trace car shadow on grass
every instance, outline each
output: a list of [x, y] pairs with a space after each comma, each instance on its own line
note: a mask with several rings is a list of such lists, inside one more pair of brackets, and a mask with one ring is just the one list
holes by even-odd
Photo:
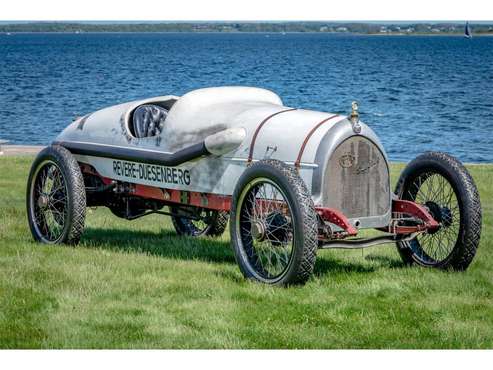
[[[197, 238], [180, 236], [173, 232], [165, 230], [158, 233], [149, 231], [112, 229], [86, 228], [81, 246], [89, 248], [97, 248], [123, 252], [141, 253], [168, 258], [188, 260], [199, 260], [207, 262], [237, 264], [229, 241], [204, 237]], [[361, 262], [335, 259], [324, 256], [318, 256], [313, 272], [315, 276], [323, 276], [327, 274], [371, 273], [380, 268], [397, 268], [405, 266], [400, 261], [389, 257], [375, 254], [368, 254]]]
[[200, 260], [208, 262], [225, 263], [235, 263], [235, 259], [229, 242], [211, 238], [203, 237], [198, 238], [179, 236], [176, 233], [165, 230], [158, 233], [148, 231], [92, 228], [86, 228], [81, 244], [82, 247], [107, 249], [107, 250], [128, 252], [141, 253], [168, 258], [188, 260]]

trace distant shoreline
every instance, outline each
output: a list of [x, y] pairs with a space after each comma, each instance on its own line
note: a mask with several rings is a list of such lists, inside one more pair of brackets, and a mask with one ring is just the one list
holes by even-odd
[[[381, 33], [332, 32], [309, 31], [311, 32], [293, 31], [286, 32], [262, 31], [255, 32], [249, 31], [234, 31], [229, 32], [221, 31], [206, 31], [202, 32], [198, 31], [90, 31], [86, 32], [50, 31], [20, 31], [16, 32], [0, 32], [0, 35], [6, 36], [6, 35], [10, 36], [28, 34], [68, 34], [72, 35], [95, 34], [229, 34], [272, 34], [276, 35], [295, 34], [323, 34], [335, 36], [358, 36], [397, 37], [416, 37], [423, 36], [438, 37], [442, 36], [451, 37], [464, 37], [464, 34], [454, 33], [387, 33], [389, 34]], [[480, 33], [476, 34], [473, 34], [473, 38], [478, 37], [492, 37], [493, 33]]]
[[[281, 21], [277, 22], [269, 21], [258, 22], [236, 21], [221, 21], [217, 22], [197, 21], [169, 22], [165, 21], [151, 22], [120, 23], [116, 22], [110, 23], [91, 23], [80, 21], [67, 22], [61, 21], [32, 21], [24, 23], [0, 23], [0, 33], [135, 33], [273, 33], [277, 34], [298, 33], [307, 33], [371, 35], [388, 36], [420, 35], [424, 36], [447, 35], [455, 35], [460, 36], [464, 34], [466, 21], [434, 22], [423, 23], [419, 22], [364, 22], [304, 21]], [[478, 36], [487, 35], [493, 35], [493, 20], [479, 23], [469, 22], [473, 34]]]

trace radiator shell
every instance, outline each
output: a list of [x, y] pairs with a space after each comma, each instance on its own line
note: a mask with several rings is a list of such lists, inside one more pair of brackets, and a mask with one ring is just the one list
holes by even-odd
[[378, 146], [366, 137], [354, 135], [348, 138], [338, 145], [327, 164], [324, 175], [325, 181], [323, 196], [323, 204], [328, 207], [339, 209], [350, 219], [359, 219], [367, 221], [372, 218], [385, 218], [391, 205], [390, 198], [389, 173], [387, 163]]

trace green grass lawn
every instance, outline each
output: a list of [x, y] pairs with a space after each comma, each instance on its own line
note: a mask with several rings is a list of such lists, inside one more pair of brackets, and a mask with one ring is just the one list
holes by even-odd
[[[483, 236], [476, 258], [464, 274], [403, 266], [394, 245], [354, 251], [319, 251], [314, 275], [304, 287], [276, 288], [245, 281], [235, 263], [227, 232], [220, 240], [181, 238], [176, 236], [168, 217], [150, 216], [134, 221], [124, 221], [113, 216], [106, 209], [88, 210], [85, 233], [78, 247], [38, 245], [34, 243], [28, 230], [25, 209], [25, 184], [32, 157], [0, 158], [0, 348], [493, 348], [493, 342], [493, 166], [469, 166], [479, 186], [483, 209]], [[393, 181], [403, 165], [393, 165]]]

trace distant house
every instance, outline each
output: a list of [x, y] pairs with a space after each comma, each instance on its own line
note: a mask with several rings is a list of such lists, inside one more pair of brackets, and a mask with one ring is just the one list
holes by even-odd
[[430, 30], [432, 31], [430, 32], [435, 33], [439, 33], [442, 31], [440, 29], [434, 28]]
[[319, 31], [322, 32], [328, 32], [329, 30], [328, 26], [323, 26], [321, 27], [320, 27]]
[[345, 27], [339, 27], [335, 29], [337, 30], [335, 31], [340, 32], [346, 32], [349, 30]]

